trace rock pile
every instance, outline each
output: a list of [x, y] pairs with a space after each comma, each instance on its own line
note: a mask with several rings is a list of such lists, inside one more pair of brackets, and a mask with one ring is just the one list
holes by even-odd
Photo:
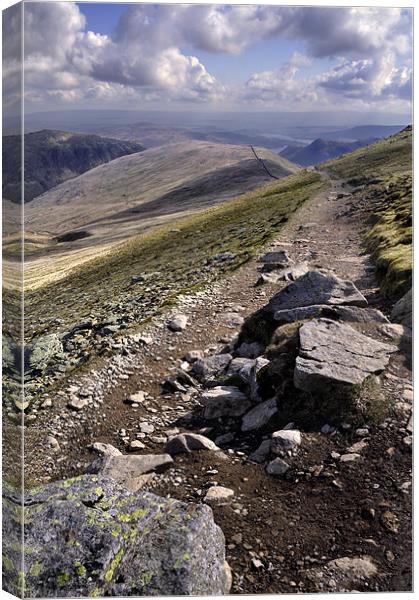
[[[369, 415], [365, 414], [364, 389], [368, 391], [368, 403], [382, 403], [378, 375], [384, 371], [397, 347], [374, 338], [381, 336], [379, 328], [390, 323], [380, 311], [368, 307], [366, 299], [351, 281], [345, 281], [328, 272], [315, 270], [306, 273], [274, 295], [265, 306], [252, 315], [243, 323], [239, 335], [218, 354], [206, 356], [191, 353], [190, 363], [187, 367], [202, 406], [201, 418], [210, 425], [224, 444], [243, 434], [252, 436], [253, 444], [259, 440], [259, 446], [249, 457], [253, 462], [267, 463], [267, 472], [273, 475], [283, 475], [290, 469], [287, 461], [298, 449], [301, 443], [301, 434], [297, 427], [287, 423], [292, 420], [301, 427], [311, 426], [317, 418], [321, 427], [325, 423], [340, 424], [344, 419], [363, 422]], [[270, 274], [272, 264], [275, 269], [283, 268], [288, 259], [285, 252], [273, 252], [262, 257], [263, 266]], [[367, 323], [374, 337], [360, 331]], [[181, 448], [188, 446], [185, 440], [171, 442]]]

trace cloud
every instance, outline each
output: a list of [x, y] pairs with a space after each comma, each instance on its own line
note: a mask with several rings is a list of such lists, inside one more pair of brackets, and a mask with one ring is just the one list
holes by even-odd
[[[337, 97], [358, 102], [408, 101], [411, 95], [411, 68], [408, 62], [411, 50], [411, 11], [394, 8], [306, 7], [195, 5], [159, 5], [145, 4], [131, 5], [121, 16], [112, 35], [86, 30], [86, 21], [77, 4], [70, 2], [34, 2], [25, 4], [25, 97], [33, 103], [49, 99], [62, 102], [92, 102], [96, 100], [140, 102], [220, 102], [270, 105], [329, 106]], [[275, 38], [289, 41], [303, 49], [276, 69], [255, 73], [238, 88], [217, 81], [196, 54], [201, 52], [239, 54], [254, 43]], [[4, 56], [4, 87], [6, 98], [16, 100], [19, 95], [19, 49], [13, 41], [19, 30], [18, 11], [11, 14], [5, 33]], [[329, 58], [332, 66], [323, 73], [308, 69], [314, 61]]]

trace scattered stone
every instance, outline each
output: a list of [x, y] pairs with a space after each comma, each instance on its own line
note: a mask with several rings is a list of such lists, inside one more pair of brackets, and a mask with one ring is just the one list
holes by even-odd
[[251, 406], [250, 402], [244, 393], [234, 386], [218, 386], [202, 393], [200, 398], [201, 402], [204, 406], [204, 419], [211, 419], [228, 416], [236, 417], [244, 414]]
[[204, 358], [204, 354], [203, 351], [199, 350], [194, 350], [187, 352], [185, 356], [184, 355], [184, 360], [189, 363], [193, 363], [198, 360]]
[[118, 456], [122, 456], [122, 453], [116, 448], [110, 444], [99, 442], [95, 442], [89, 447], [98, 454], [104, 457]]
[[289, 450], [292, 451], [296, 450], [301, 444], [301, 434], [299, 430], [280, 430], [272, 433], [271, 446], [271, 451], [275, 454], [281, 454]]
[[231, 313], [226, 313], [220, 316], [221, 321], [229, 328], [234, 328], [239, 327], [243, 324], [244, 320], [244, 317], [238, 313], [230, 312]]
[[188, 318], [186, 315], [182, 314], [178, 313], [180, 314], [175, 315], [168, 321], [167, 325], [170, 330], [174, 332], [178, 332], [183, 331], [186, 327], [188, 322]]
[[46, 440], [48, 445], [51, 447], [54, 452], [59, 452], [60, 450], [60, 446], [58, 440], [54, 437], [50, 435], [48, 435]]
[[88, 402], [87, 398], [81, 398], [76, 396], [72, 396], [69, 401], [67, 405], [70, 408], [74, 410], [78, 411], [82, 410], [85, 406], [87, 406], [89, 402]]
[[134, 440], [130, 442], [129, 448], [131, 451], [135, 451], [140, 449], [144, 449], [146, 446], [139, 440]]
[[385, 528], [386, 529], [392, 533], [398, 533], [399, 529], [399, 521], [397, 517], [393, 512], [389, 511], [385, 511], [381, 516], [381, 520], [380, 518], [382, 524]]
[[126, 400], [127, 403], [132, 404], [140, 404], [145, 401], [146, 396], [146, 392], [140, 390], [140, 391], [130, 395]]
[[340, 456], [340, 462], [345, 463], [351, 463], [356, 461], [360, 459], [361, 457], [361, 455], [357, 453], [348, 453]]
[[155, 429], [153, 425], [147, 422], [140, 422], [139, 427], [139, 428], [142, 433], [149, 434], [153, 433]]
[[259, 262], [263, 263], [263, 270], [270, 271], [277, 269], [283, 269], [290, 265], [291, 261], [288, 253], [284, 250], [280, 250], [276, 251], [272, 251], [265, 254], [259, 258]]
[[189, 453], [195, 451], [203, 450], [218, 451], [219, 449], [217, 445], [211, 440], [203, 435], [191, 433], [182, 433], [170, 438], [166, 445], [166, 452], [172, 455], [185, 452]]
[[315, 584], [321, 582], [323, 587], [332, 591], [337, 591], [342, 592], [355, 590], [357, 585], [363, 584], [376, 575], [378, 571], [375, 564], [370, 556], [364, 556], [360, 557], [343, 557], [328, 562], [325, 566], [310, 570], [306, 573]]
[[262, 345], [257, 342], [253, 342], [251, 343], [243, 343], [237, 348], [235, 352], [236, 356], [251, 359], [255, 359], [263, 353], [264, 349]]
[[219, 376], [225, 372], [233, 357], [228, 353], [211, 356], [203, 359], [199, 359], [194, 362], [192, 367], [192, 371], [200, 380], [204, 380], [213, 377]]
[[368, 443], [364, 440], [360, 440], [351, 446], [346, 449], [347, 454], [359, 454], [368, 447]]
[[243, 417], [241, 429], [245, 432], [250, 431], [257, 430], [267, 425], [270, 420], [278, 411], [276, 399], [273, 398], [257, 405], [247, 413]]
[[256, 558], [254, 558], [253, 557], [251, 562], [253, 567], [258, 570], [264, 567], [263, 562]]
[[[23, 573], [27, 594], [33, 597], [74, 597], [195, 596], [222, 595], [228, 593], [231, 580], [225, 565], [225, 540], [221, 530], [214, 522], [211, 509], [204, 505], [189, 504], [143, 492], [133, 493], [125, 490], [113, 480], [98, 476], [87, 475], [38, 487], [25, 493], [25, 543], [33, 551], [27, 553]], [[20, 491], [4, 487], [3, 536], [4, 552], [14, 566], [19, 564], [20, 556], [21, 523], [14, 517], [22, 503]], [[3, 582], [6, 590], [15, 595], [21, 594], [21, 580], [17, 580], [16, 569], [5, 570]]]
[[173, 465], [173, 460], [169, 454], [162, 454], [158, 455], [151, 454], [147, 455], [132, 455], [108, 456], [104, 458], [98, 469], [98, 473], [103, 476], [108, 477], [116, 481], [131, 491], [137, 491], [148, 482], [148, 478], [144, 478], [143, 475], [156, 471], [162, 471]]
[[383, 371], [388, 364], [390, 354], [397, 351], [397, 347], [379, 342], [360, 333], [348, 325], [325, 319], [318, 319], [303, 324], [299, 331], [300, 341], [300, 353], [296, 360], [294, 375], [294, 385], [299, 389], [307, 391], [323, 391], [326, 385], [332, 383], [353, 385], [362, 383], [369, 375]]
[[205, 496], [204, 500], [207, 504], [214, 505], [221, 505], [226, 504], [233, 498], [235, 494], [233, 490], [229, 488], [221, 486], [212, 486], [208, 491]]
[[266, 465], [266, 470], [268, 474], [275, 476], [281, 476], [285, 474], [290, 468], [288, 464], [281, 458], [277, 457]]

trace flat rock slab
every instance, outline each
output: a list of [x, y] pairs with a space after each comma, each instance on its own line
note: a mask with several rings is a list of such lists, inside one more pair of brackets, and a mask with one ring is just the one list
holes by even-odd
[[280, 310], [316, 305], [347, 305], [363, 307], [367, 307], [367, 301], [365, 298], [351, 281], [345, 281], [337, 277], [333, 274], [320, 271], [310, 271], [273, 296], [263, 311], [274, 314]]
[[211, 508], [205, 505], [189, 504], [143, 492], [129, 492], [110, 479], [99, 476], [86, 475], [38, 487], [25, 493], [25, 546], [30, 549], [26, 556], [22, 575], [20, 540], [22, 531], [19, 517], [22, 513], [20, 491], [3, 488], [3, 550], [8, 562], [3, 577], [4, 589], [17, 596], [21, 594], [21, 582], [24, 576], [26, 597], [83, 597], [202, 596], [228, 594], [229, 584], [228, 571], [225, 567], [225, 540], [221, 530], [214, 522]]
[[241, 416], [248, 411], [251, 405], [250, 401], [244, 393], [238, 388], [234, 386], [218, 386], [214, 388], [202, 393], [200, 399], [204, 407], [204, 418], [211, 419], [228, 416], [236, 417]]
[[255, 406], [243, 417], [241, 429], [244, 432], [257, 430], [262, 428], [268, 424], [270, 420], [278, 411], [276, 399], [272, 398]]
[[169, 454], [161, 454], [159, 455], [149, 454], [147, 455], [131, 455], [111, 456], [105, 457], [98, 470], [100, 475], [113, 479], [131, 491], [136, 491], [142, 487], [147, 480], [142, 476], [151, 472], [164, 470], [173, 464], [173, 460]]
[[203, 435], [192, 433], [182, 433], [170, 438], [166, 445], [166, 452], [172, 455], [185, 452], [188, 453], [195, 451], [205, 450], [208, 451], [218, 451], [219, 447], [211, 440]]
[[207, 492], [204, 499], [207, 504], [214, 505], [220, 505], [228, 503], [235, 495], [234, 490], [223, 486], [212, 486]]
[[274, 318], [278, 323], [283, 324], [303, 320], [318, 318], [325, 318], [347, 322], [390, 324], [389, 321], [381, 311], [371, 308], [363, 308], [352, 306], [313, 305], [310, 306], [279, 310], [274, 313]]
[[353, 385], [360, 384], [370, 375], [383, 371], [387, 365], [391, 354], [397, 351], [397, 347], [377, 341], [358, 332], [348, 325], [325, 319], [319, 319], [303, 324], [299, 331], [300, 341], [300, 350], [296, 362], [294, 372], [294, 386], [305, 391], [324, 391], [326, 384], [348, 384]]

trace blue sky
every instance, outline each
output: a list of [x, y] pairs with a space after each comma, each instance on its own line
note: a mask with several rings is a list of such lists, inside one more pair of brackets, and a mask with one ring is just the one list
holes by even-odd
[[[412, 11], [398, 8], [357, 7], [318, 7], [245, 5], [108, 4], [63, 2], [32, 2], [25, 5], [25, 63], [26, 103], [31, 109], [92, 108], [178, 108], [216, 110], [258, 110], [329, 111], [338, 107], [343, 110], [409, 113], [411, 106], [412, 84]], [[5, 90], [13, 97], [16, 77], [10, 42]]]

